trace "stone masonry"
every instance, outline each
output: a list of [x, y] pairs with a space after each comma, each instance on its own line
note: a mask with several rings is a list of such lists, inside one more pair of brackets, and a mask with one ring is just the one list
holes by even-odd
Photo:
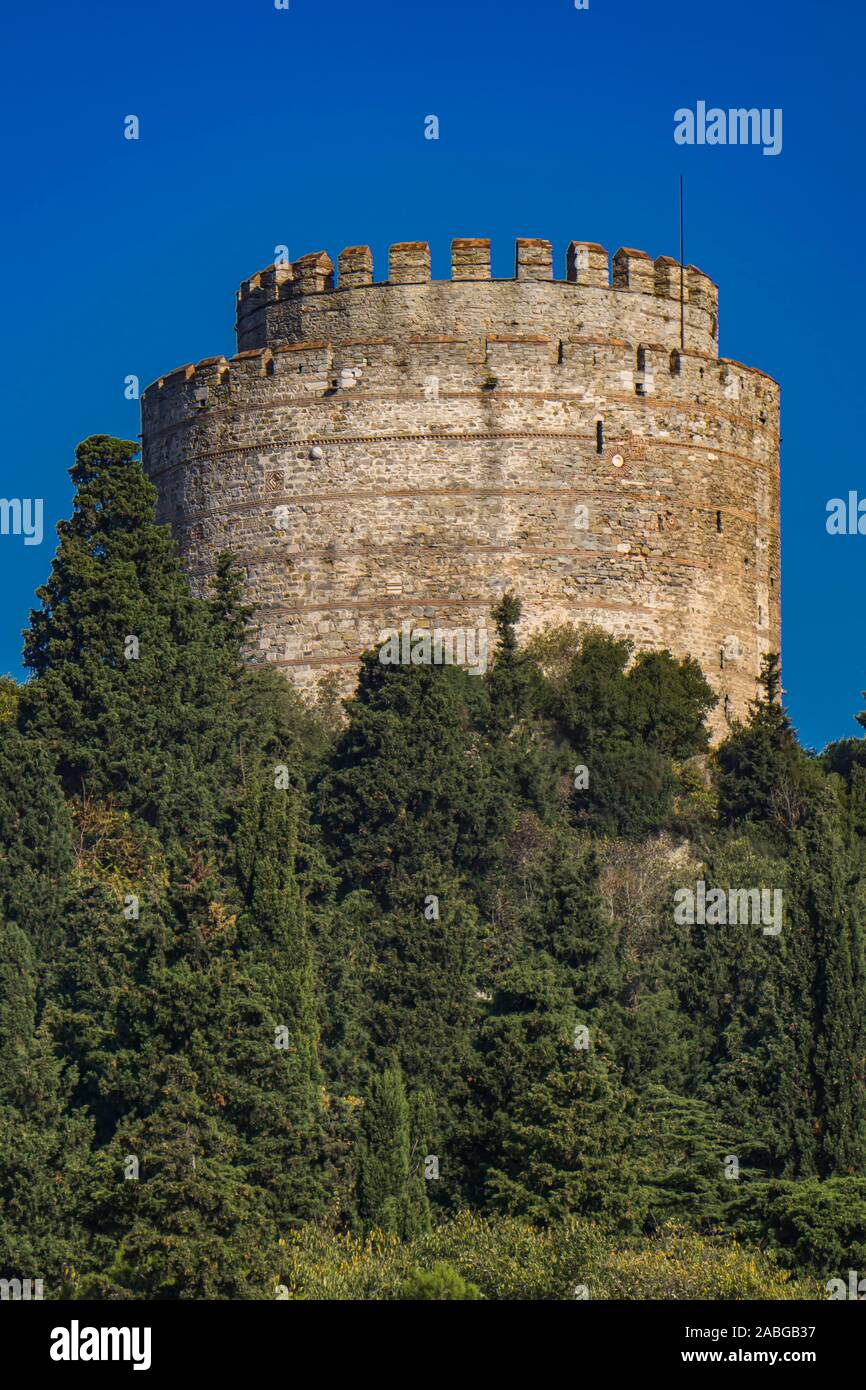
[[370, 248], [352, 246], [339, 256], [337, 284], [326, 252], [266, 268], [242, 284], [237, 299], [237, 354], [182, 366], [149, 387], [142, 399], [144, 467], [159, 491], [159, 519], [172, 525], [196, 591], [204, 591], [220, 550], [232, 550], [245, 570], [261, 628], [255, 660], [274, 662], [307, 691], [331, 671], [351, 690], [360, 653], [407, 620], [420, 627], [490, 628], [489, 608], [510, 588], [523, 600], [522, 634], [554, 622], [593, 623], [644, 646], [695, 656], [721, 698], [713, 727], [747, 711], [763, 653], [779, 649], [779, 391], [766, 374], [718, 355], [717, 288], [693, 265], [684, 270], [685, 350], [681, 350], [680, 265], [624, 247], [612, 257], [595, 243], [571, 242], [563, 280], [555, 280], [550, 242], [518, 240], [514, 279], [491, 279], [489, 240], [460, 238], [452, 243], [452, 279], [431, 282], [428, 244], [413, 241], [391, 246], [387, 281], [375, 282]]

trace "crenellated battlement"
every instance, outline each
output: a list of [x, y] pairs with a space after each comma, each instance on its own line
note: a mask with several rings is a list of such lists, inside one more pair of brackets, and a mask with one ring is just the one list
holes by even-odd
[[[339, 254], [337, 280], [329, 254], [323, 251], [309, 254], [292, 263], [271, 264], [241, 283], [237, 302], [272, 302], [301, 295], [390, 284], [420, 284], [432, 281], [429, 243], [417, 242], [394, 243], [389, 249], [387, 278], [375, 280], [373, 255], [369, 246], [351, 246]], [[667, 256], [651, 257], [645, 251], [622, 247], [612, 256], [598, 243], [573, 241], [567, 246], [564, 283], [603, 288], [623, 288], [680, 300], [679, 261]], [[489, 281], [491, 277], [491, 240], [484, 238], [455, 238], [451, 244], [451, 281]], [[521, 238], [516, 241], [514, 276], [506, 279], [554, 280], [553, 247], [548, 240]], [[685, 278], [685, 301], [689, 302], [691, 288], [704, 293], [717, 309], [717, 286], [696, 266], [688, 265]]]
[[195, 586], [203, 591], [221, 550], [231, 549], [245, 569], [261, 627], [255, 660], [274, 662], [306, 689], [330, 672], [351, 688], [359, 653], [406, 618], [452, 625], [485, 623], [498, 596], [510, 587], [522, 595], [526, 630], [557, 621], [595, 622], [642, 645], [695, 655], [721, 695], [716, 727], [747, 710], [763, 653], [779, 646], [778, 385], [763, 372], [718, 355], [718, 291], [700, 268], [624, 246], [611, 255], [595, 242], [573, 241], [564, 249], [564, 279], [556, 279], [552, 244], [536, 237], [516, 241], [512, 277], [494, 279], [488, 238], [457, 238], [451, 244], [451, 279], [433, 280], [429, 244], [410, 240], [389, 247], [385, 279], [377, 281], [370, 247], [349, 246], [333, 261], [324, 250], [267, 267], [243, 282], [237, 300], [237, 353], [185, 364], [155, 381], [142, 395], [143, 466], [158, 488], [160, 518], [172, 524]]
[[502, 332], [521, 324], [528, 331], [546, 318], [548, 331], [577, 332], [585, 319], [593, 330], [621, 337], [653, 337], [674, 346], [680, 331], [680, 305], [683, 301], [689, 346], [708, 353], [716, 350], [718, 338], [718, 289], [709, 277], [694, 265], [686, 267], [681, 281], [679, 263], [666, 255], [653, 259], [644, 251], [621, 247], [612, 258], [598, 243], [573, 241], [566, 248], [563, 279], [555, 279], [552, 243], [531, 237], [516, 240], [513, 277], [494, 279], [491, 272], [491, 242], [485, 238], [457, 238], [451, 242], [451, 280], [432, 280], [429, 244], [421, 241], [396, 243], [389, 248], [386, 279], [376, 280], [373, 253], [367, 245], [347, 248], [338, 256], [336, 277], [330, 256], [322, 250], [290, 263], [271, 265], [243, 282], [237, 294], [237, 337], [239, 349], [269, 346], [307, 336], [322, 337], [324, 321], [343, 320], [342, 336], [372, 334], [378, 325], [403, 318], [409, 330], [438, 325], [447, 333]]

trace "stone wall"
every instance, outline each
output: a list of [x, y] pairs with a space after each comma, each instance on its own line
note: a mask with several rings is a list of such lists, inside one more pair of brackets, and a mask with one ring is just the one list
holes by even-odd
[[145, 468], [159, 489], [160, 519], [172, 523], [195, 585], [201, 591], [221, 549], [232, 549], [246, 570], [261, 626], [257, 659], [274, 662], [304, 688], [335, 671], [350, 688], [360, 652], [403, 623], [477, 628], [501, 592], [513, 588], [524, 602], [523, 633], [553, 621], [593, 622], [637, 642], [695, 656], [722, 698], [714, 727], [747, 709], [763, 652], [779, 649], [779, 387], [765, 374], [717, 356], [717, 292], [709, 278], [692, 266], [684, 274], [685, 351], [680, 351], [680, 266], [624, 248], [612, 258], [593, 242], [568, 246], [565, 280], [553, 281], [550, 243], [519, 240], [513, 280], [491, 280], [489, 242], [464, 238], [452, 243], [452, 281], [431, 282], [427, 244], [401, 243], [390, 250], [388, 282], [375, 284], [369, 248], [351, 247], [340, 256], [338, 288], [325, 252], [264, 271], [244, 282], [238, 296], [238, 355], [181, 367], [146, 390], [142, 403]]

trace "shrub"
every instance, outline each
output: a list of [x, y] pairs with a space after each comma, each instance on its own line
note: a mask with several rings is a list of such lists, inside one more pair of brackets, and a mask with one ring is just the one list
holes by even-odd
[[780, 1269], [772, 1255], [742, 1247], [734, 1241], [710, 1239], [669, 1224], [663, 1228], [658, 1237], [634, 1249], [611, 1251], [602, 1262], [596, 1282], [589, 1286], [590, 1298], [628, 1300], [782, 1300], [817, 1299], [825, 1296], [817, 1282], [809, 1278], [796, 1281], [787, 1270]]
[[458, 1272], [451, 1267], [441, 1262], [434, 1265], [431, 1271], [418, 1270], [405, 1281], [398, 1294], [398, 1298], [403, 1301], [442, 1300], [478, 1300], [483, 1297], [475, 1285], [463, 1279]]

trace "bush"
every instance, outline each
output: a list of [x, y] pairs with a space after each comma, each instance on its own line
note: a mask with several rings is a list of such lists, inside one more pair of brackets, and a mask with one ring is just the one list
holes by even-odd
[[424, 1261], [445, 1260], [478, 1287], [485, 1299], [501, 1301], [547, 1301], [573, 1299], [575, 1287], [589, 1282], [591, 1272], [606, 1246], [606, 1240], [594, 1225], [574, 1216], [542, 1229], [516, 1218], [502, 1217], [483, 1218], [465, 1211], [436, 1229], [424, 1242]]
[[668, 1224], [656, 1238], [634, 1249], [611, 1251], [601, 1263], [596, 1282], [589, 1284], [590, 1297], [600, 1299], [631, 1300], [781, 1300], [818, 1299], [826, 1296], [818, 1283], [809, 1278], [796, 1281], [787, 1270], [779, 1268], [772, 1255], [739, 1246], [735, 1241], [710, 1239]]
[[[543, 1230], [516, 1219], [501, 1217], [486, 1219], [470, 1213], [462, 1213], [430, 1232], [405, 1245], [395, 1236], [375, 1230], [362, 1239], [349, 1234], [336, 1235], [323, 1228], [309, 1225], [287, 1236], [281, 1247], [282, 1265], [281, 1281], [288, 1289], [291, 1300], [356, 1300], [452, 1297], [498, 1300], [547, 1301], [573, 1298], [576, 1285], [588, 1283], [591, 1270], [607, 1246], [593, 1225], [573, 1218]], [[476, 1289], [476, 1293], [440, 1293], [407, 1294], [404, 1289], [422, 1274], [440, 1279], [443, 1267], [455, 1275], [464, 1287]]]
[[306, 1301], [327, 1300], [390, 1300], [413, 1272], [416, 1264], [410, 1248], [402, 1244], [397, 1236], [374, 1229], [363, 1237], [335, 1234], [326, 1228], [308, 1225], [287, 1235], [282, 1250], [282, 1272], [280, 1282], [287, 1287], [289, 1299]]
[[403, 1301], [442, 1300], [478, 1300], [483, 1297], [475, 1285], [463, 1279], [457, 1271], [443, 1263], [437, 1263], [431, 1271], [418, 1270], [406, 1280], [399, 1291], [398, 1298]]
[[841, 1277], [850, 1268], [866, 1271], [866, 1178], [838, 1177], [822, 1181], [816, 1178], [798, 1181], [773, 1181], [753, 1188], [745, 1194], [738, 1205], [737, 1231], [747, 1239], [767, 1245], [774, 1251], [779, 1264], [785, 1268], [806, 1270], [817, 1276]]

